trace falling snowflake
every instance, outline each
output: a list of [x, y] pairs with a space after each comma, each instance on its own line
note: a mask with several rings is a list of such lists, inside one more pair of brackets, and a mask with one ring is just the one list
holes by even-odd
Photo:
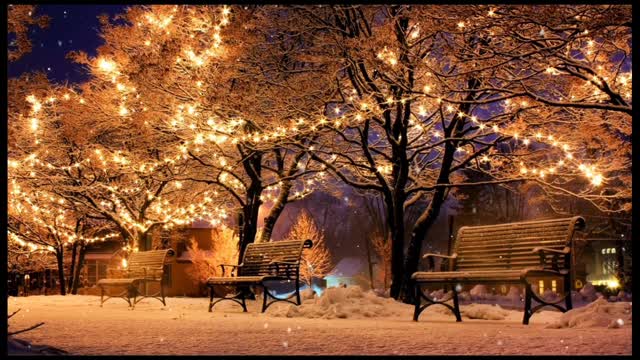
[[59, 47], [62, 47], [62, 43], [64, 43], [60, 40], [57, 41]]
[[264, 326], [265, 329], [268, 328], [268, 323], [265, 323]]
[[287, 341], [283, 341], [283, 347], [288, 348], [288, 342]]
[[623, 326], [624, 324], [624, 323], [623, 319], [620, 319], [620, 318], [616, 320], [616, 322], [619, 326]]
[[498, 340], [497, 345], [501, 346], [502, 344], [503, 346], [503, 341], [502, 340]]
[[289, 332], [290, 334], [292, 330], [289, 326], [287, 329], [288, 334]]

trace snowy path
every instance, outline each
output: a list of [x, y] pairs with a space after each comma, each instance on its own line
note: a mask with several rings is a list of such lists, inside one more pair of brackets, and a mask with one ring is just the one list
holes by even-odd
[[147, 299], [137, 305], [135, 311], [128, 310], [125, 302], [119, 299], [109, 300], [103, 308], [99, 308], [99, 296], [34, 296], [25, 298], [9, 298], [9, 312], [23, 308], [10, 322], [12, 328], [22, 328], [40, 321], [47, 322], [42, 327], [18, 336], [33, 343], [50, 345], [78, 355], [185, 354], [571, 354], [631, 354], [631, 326], [618, 329], [595, 328], [561, 329], [545, 329], [544, 325], [559, 319], [560, 312], [545, 311], [534, 315], [529, 326], [520, 325], [522, 312], [511, 311], [506, 320], [474, 320], [463, 318], [463, 323], [455, 323], [453, 316], [443, 314], [434, 308], [424, 312], [418, 323], [411, 322], [412, 306], [396, 304], [398, 316], [373, 319], [318, 319], [275, 317], [268, 314], [287, 304], [275, 304], [264, 314], [259, 314], [255, 303], [249, 304], [249, 313], [242, 313], [240, 307], [230, 303], [217, 305], [212, 313], [207, 312], [208, 298], [167, 298], [168, 305], [165, 309], [157, 300]]

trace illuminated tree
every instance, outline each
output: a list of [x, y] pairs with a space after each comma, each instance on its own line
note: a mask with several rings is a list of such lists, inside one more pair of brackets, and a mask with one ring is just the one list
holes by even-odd
[[[286, 203], [302, 198], [311, 191], [311, 185], [322, 181], [321, 166], [309, 163], [310, 158], [306, 153], [310, 138], [288, 133], [300, 124], [300, 116], [308, 114], [312, 105], [316, 107], [323, 105], [319, 90], [312, 93], [298, 89], [312, 83], [321, 84], [319, 75], [311, 76], [312, 70], [294, 69], [301, 63], [286, 59], [291, 49], [285, 47], [269, 46], [268, 32], [260, 27], [270, 19], [254, 15], [255, 9], [233, 8], [234, 20], [230, 20], [231, 8], [206, 6], [152, 6], [131, 8], [123, 17], [125, 24], [114, 24], [103, 18], [102, 32], [107, 44], [98, 50], [98, 58], [90, 59], [84, 54], [76, 54], [76, 60], [86, 64], [97, 64], [112, 81], [113, 87], [123, 89], [120, 104], [123, 117], [137, 120], [147, 129], [163, 134], [163, 147], [179, 153], [189, 170], [179, 178], [214, 186], [213, 192], [228, 200], [225, 204], [236, 209], [241, 216], [241, 252], [255, 237], [260, 206], [264, 203], [271, 203], [262, 233], [262, 241], [269, 240], [273, 228]], [[295, 140], [300, 147], [287, 146], [285, 140]]]
[[32, 5], [8, 5], [7, 22], [7, 29], [10, 41], [8, 48], [8, 61], [16, 61], [26, 54], [31, 52], [32, 45], [28, 35], [30, 26], [37, 26], [41, 28], [46, 28], [49, 24], [50, 19], [47, 15], [35, 16], [36, 6]]
[[212, 230], [211, 249], [207, 250], [200, 249], [196, 241], [192, 241], [189, 247], [192, 263], [187, 272], [194, 282], [201, 284], [205, 284], [208, 278], [214, 276], [222, 276], [220, 264], [235, 264], [238, 256], [238, 244], [239, 240], [237, 235], [231, 228], [223, 227], [220, 229]]
[[[589, 37], [598, 38], [600, 34], [617, 42], [602, 47], [602, 61], [610, 60], [620, 47], [624, 53], [630, 46], [629, 9], [607, 7], [602, 15], [590, 8], [554, 7], [503, 7], [515, 16], [501, 20], [501, 10], [478, 6], [332, 6], [328, 7], [296, 7], [290, 27], [311, 29], [317, 61], [341, 64], [335, 78], [341, 90], [341, 99], [336, 102], [333, 129], [336, 135], [323, 140], [337, 144], [331, 154], [315, 150], [314, 157], [344, 182], [357, 188], [381, 193], [384, 199], [392, 240], [392, 296], [398, 298], [409, 283], [409, 276], [416, 270], [423, 242], [449, 194], [464, 187], [534, 181], [551, 196], [555, 193], [571, 194], [616, 211], [613, 199], [628, 202], [630, 192], [615, 183], [631, 178], [628, 173], [621, 175], [631, 158], [620, 157], [620, 152], [629, 151], [628, 140], [621, 136], [617, 142], [588, 143], [600, 133], [593, 123], [595, 118], [601, 124], [612, 116], [621, 128], [628, 128], [630, 107], [613, 93], [599, 100], [582, 99], [575, 84], [577, 58], [581, 58], [578, 33], [588, 30]], [[410, 235], [406, 259], [404, 255], [405, 211], [413, 207], [419, 209], [420, 216], [409, 228]], [[560, 33], [542, 44], [527, 38], [540, 33], [540, 25]], [[581, 103], [554, 102], [544, 96], [558, 91], [566, 98], [576, 97]], [[559, 66], [572, 76], [557, 77], [553, 68], [559, 64], [556, 54], [562, 54], [565, 65]], [[583, 30], [574, 24], [575, 16], [591, 19]], [[488, 178], [477, 182], [468, 175], [470, 171], [484, 174]], [[590, 138], [576, 135], [583, 127], [589, 129]], [[617, 78], [628, 79], [630, 74], [617, 73]], [[610, 35], [608, 27], [616, 28]], [[618, 186], [619, 192], [609, 193]], [[553, 86], [558, 80], [562, 86]]]
[[285, 240], [312, 240], [313, 244], [312, 248], [303, 250], [303, 254], [301, 259], [300, 272], [300, 277], [304, 284], [311, 285], [312, 278], [323, 278], [332, 268], [331, 254], [325, 244], [323, 231], [318, 229], [312, 216], [306, 210], [302, 210], [294, 223], [288, 233]]
[[132, 247], [154, 228], [187, 224], [199, 218], [220, 224], [231, 210], [240, 214], [240, 254], [257, 235], [260, 206], [269, 206], [260, 240], [267, 241], [286, 204], [319, 189], [337, 188], [339, 180], [363, 193], [383, 199], [391, 251], [391, 296], [410, 300], [409, 277], [417, 268], [423, 243], [448, 198], [482, 186], [530, 186], [558, 212], [565, 212], [566, 197], [581, 199], [601, 211], [613, 213], [631, 211], [631, 136], [630, 7], [606, 6], [335, 6], [278, 7], [133, 6], [116, 21], [101, 18], [104, 43], [95, 58], [79, 52], [72, 57], [89, 68], [91, 79], [77, 88], [43, 83], [9, 87], [16, 95], [9, 106], [9, 178], [38, 197], [46, 191], [92, 219], [106, 221]]

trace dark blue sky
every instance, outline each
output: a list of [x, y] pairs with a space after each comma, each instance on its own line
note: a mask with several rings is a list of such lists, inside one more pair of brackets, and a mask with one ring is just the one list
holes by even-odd
[[107, 14], [111, 16], [124, 12], [127, 7], [123, 5], [38, 5], [34, 15], [47, 15], [51, 18], [49, 28], [43, 29], [32, 27], [29, 36], [32, 41], [33, 48], [31, 53], [27, 54], [17, 61], [8, 63], [8, 77], [15, 77], [25, 72], [38, 71], [45, 71], [51, 81], [62, 82], [67, 80], [71, 82], [79, 82], [86, 79], [86, 71], [80, 66], [71, 62], [65, 58], [66, 54], [73, 50], [84, 50], [94, 57], [97, 46], [102, 45], [102, 40], [99, 36], [99, 22], [97, 18], [99, 14]]

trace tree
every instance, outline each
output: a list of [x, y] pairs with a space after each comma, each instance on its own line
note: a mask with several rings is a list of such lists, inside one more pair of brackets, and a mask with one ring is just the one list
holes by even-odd
[[[104, 17], [102, 31], [106, 44], [98, 50], [98, 58], [90, 60], [86, 54], [75, 54], [76, 61], [88, 64], [97, 62], [106, 66], [107, 77], [112, 79], [116, 87], [124, 88], [120, 103], [128, 118], [145, 117], [144, 126], [163, 135], [163, 146], [178, 150], [189, 171], [181, 175], [182, 179], [214, 186], [213, 192], [225, 193], [227, 206], [237, 211], [240, 217], [240, 257], [247, 244], [255, 240], [260, 206], [267, 201], [272, 203], [262, 233], [262, 241], [269, 240], [273, 226], [287, 203], [302, 198], [311, 191], [309, 186], [322, 181], [321, 168], [309, 163], [306, 147], [310, 146], [308, 138], [287, 134], [287, 130], [297, 128], [301, 117], [323, 105], [323, 90], [299, 91], [313, 83], [320, 85], [323, 79], [315, 68], [306, 69], [301, 59], [291, 58], [293, 47], [298, 46], [296, 41], [281, 42], [261, 26], [269, 22], [259, 10], [236, 7], [151, 6], [147, 7], [133, 7], [119, 18], [125, 22], [112, 23]], [[284, 139], [294, 141], [305, 148], [286, 146]]]
[[323, 278], [332, 268], [331, 254], [327, 248], [324, 239], [324, 235], [322, 231], [317, 228], [316, 224], [311, 215], [307, 210], [302, 210], [298, 216], [296, 221], [292, 226], [284, 240], [311, 240], [313, 244], [312, 248], [303, 250], [303, 254], [301, 258], [300, 273], [301, 280], [307, 285], [311, 285], [313, 278]]
[[195, 283], [204, 284], [210, 276], [222, 276], [220, 264], [232, 264], [236, 261], [238, 253], [238, 235], [230, 228], [224, 227], [221, 229], [212, 230], [211, 250], [206, 250], [200, 249], [196, 241], [192, 241], [188, 249], [191, 254], [192, 266], [186, 271]]
[[7, 25], [7, 29], [9, 38], [13, 38], [10, 42], [8, 48], [8, 60], [11, 62], [16, 61], [26, 54], [30, 53], [32, 49], [32, 45], [28, 35], [30, 26], [36, 26], [40, 28], [47, 28], [49, 24], [50, 18], [45, 15], [37, 16], [33, 15], [36, 11], [37, 7], [33, 5], [16, 5], [8, 4]]
[[[566, 86], [551, 87], [549, 66], [556, 66], [555, 54], [568, 53], [574, 60], [580, 58], [580, 38], [571, 18], [583, 15], [594, 21], [586, 23], [590, 36], [597, 37], [600, 32], [609, 35], [602, 21], [611, 21], [611, 27], [631, 21], [628, 8], [607, 8], [615, 17], [592, 15], [589, 7], [575, 9], [568, 7], [539, 9], [531, 7], [504, 7], [505, 11], [524, 15], [502, 18], [502, 12], [485, 6], [442, 7], [438, 6], [331, 6], [297, 8], [292, 27], [311, 29], [318, 61], [338, 63], [343, 67], [335, 75], [343, 97], [334, 108], [343, 121], [333, 129], [340, 142], [331, 155], [315, 151], [314, 158], [347, 184], [361, 189], [375, 191], [383, 196], [392, 239], [392, 297], [410, 300], [409, 277], [416, 270], [423, 242], [452, 189], [495, 184], [534, 181], [548, 192], [571, 194], [594, 202], [629, 199], [625, 193], [603, 194], [598, 189], [604, 182], [613, 185], [624, 178], [616, 172], [624, 170], [625, 160], [604, 161], [600, 154], [616, 152], [616, 143], [599, 144], [599, 155], [582, 146], [586, 139], [574, 137], [576, 129], [615, 111], [621, 125], [629, 121], [629, 108], [613, 95], [603, 99], [606, 104], [596, 104], [588, 99], [579, 104], [555, 103], [540, 95], [559, 92], [569, 99], [575, 90], [572, 77], [563, 82]], [[407, 254], [404, 258], [405, 211], [413, 207], [420, 208], [420, 216], [411, 227]], [[559, 35], [540, 44], [529, 39], [530, 34], [539, 34], [540, 27], [554, 29]], [[490, 180], [476, 181], [467, 177], [469, 169], [485, 174]], [[623, 24], [615, 36], [631, 36]], [[617, 50], [613, 44], [606, 51], [612, 56]], [[569, 190], [571, 186], [581, 187], [580, 193]], [[554, 10], [562, 15], [549, 17]], [[580, 108], [580, 114], [571, 111]]]

